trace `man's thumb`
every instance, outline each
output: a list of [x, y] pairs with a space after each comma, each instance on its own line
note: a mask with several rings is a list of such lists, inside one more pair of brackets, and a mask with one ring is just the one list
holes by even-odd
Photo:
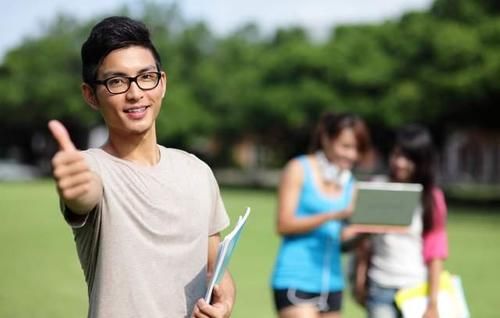
[[52, 120], [48, 122], [48, 127], [57, 143], [58, 143], [61, 149], [67, 151], [76, 150], [76, 148], [72, 142], [69, 135], [67, 130], [66, 129], [63, 124], [56, 120]]

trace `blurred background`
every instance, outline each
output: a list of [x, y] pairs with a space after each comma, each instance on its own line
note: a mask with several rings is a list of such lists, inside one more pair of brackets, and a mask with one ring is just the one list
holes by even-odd
[[[498, 226], [500, 222], [500, 92], [500, 2], [493, 0], [383, 0], [237, 1], [233, 0], [135, 1], [127, 0], [71, 2], [19, 0], [8, 5], [0, 22], [0, 257], [0, 317], [85, 317], [86, 303], [85, 286], [68, 229], [57, 212], [57, 198], [50, 180], [50, 160], [57, 147], [46, 128], [47, 121], [57, 117], [67, 126], [74, 142], [81, 149], [98, 146], [106, 139], [106, 131], [99, 115], [84, 104], [80, 91], [80, 48], [93, 24], [108, 15], [127, 15], [144, 21], [150, 28], [169, 78], [167, 95], [157, 123], [159, 144], [189, 150], [205, 160], [214, 170], [221, 185], [228, 210], [236, 217], [248, 205], [257, 207], [234, 261], [235, 275], [245, 299], [236, 308], [235, 317], [273, 317], [270, 299], [267, 282], [278, 240], [274, 232], [275, 188], [282, 166], [290, 157], [306, 151], [312, 126], [324, 110], [356, 112], [369, 124], [376, 148], [371, 160], [356, 171], [360, 179], [386, 172], [385, 161], [392, 142], [394, 129], [404, 123], [419, 122], [430, 127], [437, 144], [440, 165], [439, 182], [445, 190], [450, 206], [449, 227], [452, 253], [448, 265], [464, 278], [474, 317], [497, 317], [500, 307], [493, 299], [494, 263], [500, 261]], [[362, 317], [361, 311], [348, 299], [347, 317]], [[265, 253], [250, 243], [260, 241], [267, 247]], [[62, 298], [63, 304], [53, 302]]]
[[[255, 170], [279, 168], [288, 159], [306, 148], [313, 123], [324, 110], [351, 111], [362, 115], [370, 125], [376, 146], [375, 162], [369, 167], [371, 172], [381, 169], [390, 145], [392, 129], [406, 122], [422, 122], [432, 128], [440, 153], [442, 183], [447, 186], [492, 185], [500, 183], [500, 108], [495, 104], [500, 96], [500, 5], [490, 0], [435, 0], [335, 1], [279, 1], [269, 4], [264, 1], [165, 1], [119, 2], [90, 1], [77, 5], [61, 1], [47, 4], [18, 1], [2, 26], [0, 77], [0, 158], [3, 162], [27, 165], [25, 174], [46, 175], [50, 171], [49, 159], [56, 148], [45, 127], [50, 118], [59, 118], [67, 125], [76, 144], [81, 148], [100, 145], [106, 137], [99, 114], [90, 110], [82, 101], [79, 86], [81, 80], [79, 50], [92, 25], [104, 16], [111, 14], [124, 14], [143, 20], [150, 26], [169, 78], [168, 95], [158, 121], [159, 143], [193, 151], [216, 168], [235, 168], [252, 173], [254, 183], [273, 182], [272, 178], [254, 174]], [[8, 168], [0, 177], [5, 179], [15, 172]]]

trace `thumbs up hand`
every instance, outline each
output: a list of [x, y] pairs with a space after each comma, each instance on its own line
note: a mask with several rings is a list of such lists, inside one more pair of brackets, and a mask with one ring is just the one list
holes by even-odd
[[51, 120], [48, 124], [49, 129], [59, 146], [59, 150], [52, 159], [53, 174], [59, 194], [68, 207], [75, 213], [82, 214], [88, 213], [97, 203], [97, 199], [96, 195], [102, 190], [95, 192], [96, 181], [100, 183], [100, 179], [96, 180], [97, 177], [90, 169], [83, 156], [76, 148], [71, 140], [66, 128], [57, 120]]
[[59, 145], [61, 150], [66, 151], [74, 151], [77, 149], [76, 148], [72, 142], [68, 133], [66, 129], [63, 124], [56, 120], [51, 120], [48, 124], [49, 129], [51, 132], [54, 138], [57, 142]]

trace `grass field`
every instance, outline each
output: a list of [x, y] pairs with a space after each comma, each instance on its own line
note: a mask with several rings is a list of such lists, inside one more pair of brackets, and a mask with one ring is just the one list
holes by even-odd
[[[70, 229], [66, 226], [58, 211], [57, 198], [51, 182], [35, 182], [31, 183], [0, 183], [0, 318], [17, 318], [36, 317], [59, 318], [86, 317], [86, 288], [76, 254]], [[233, 222], [246, 206], [252, 206], [252, 213], [230, 265], [232, 273], [237, 283], [238, 295], [233, 317], [240, 318], [259, 318], [274, 317], [269, 286], [269, 277], [279, 240], [273, 229], [275, 217], [275, 194], [268, 191], [223, 189], [223, 197]], [[490, 208], [463, 208], [450, 206], [448, 226], [451, 254], [446, 266], [450, 271], [461, 275], [472, 316], [479, 318], [499, 318], [500, 306], [498, 294], [500, 281], [497, 275], [500, 258], [500, 212]], [[344, 310], [344, 317], [351, 318], [364, 317], [362, 312], [347, 295]]]

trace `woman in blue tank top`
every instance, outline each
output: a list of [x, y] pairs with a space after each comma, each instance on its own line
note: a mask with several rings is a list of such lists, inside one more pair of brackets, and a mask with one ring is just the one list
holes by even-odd
[[355, 181], [351, 173], [352, 166], [369, 150], [369, 135], [365, 124], [358, 116], [351, 114], [341, 114], [325, 113], [319, 120], [311, 145], [310, 153], [294, 158], [286, 164], [279, 186], [277, 231], [283, 238], [277, 257], [272, 277], [272, 285], [276, 309], [280, 318], [309, 317], [336, 318], [340, 317], [340, 312], [344, 282], [341, 264], [341, 253], [340, 249], [343, 221], [351, 215], [353, 199], [355, 195]]

